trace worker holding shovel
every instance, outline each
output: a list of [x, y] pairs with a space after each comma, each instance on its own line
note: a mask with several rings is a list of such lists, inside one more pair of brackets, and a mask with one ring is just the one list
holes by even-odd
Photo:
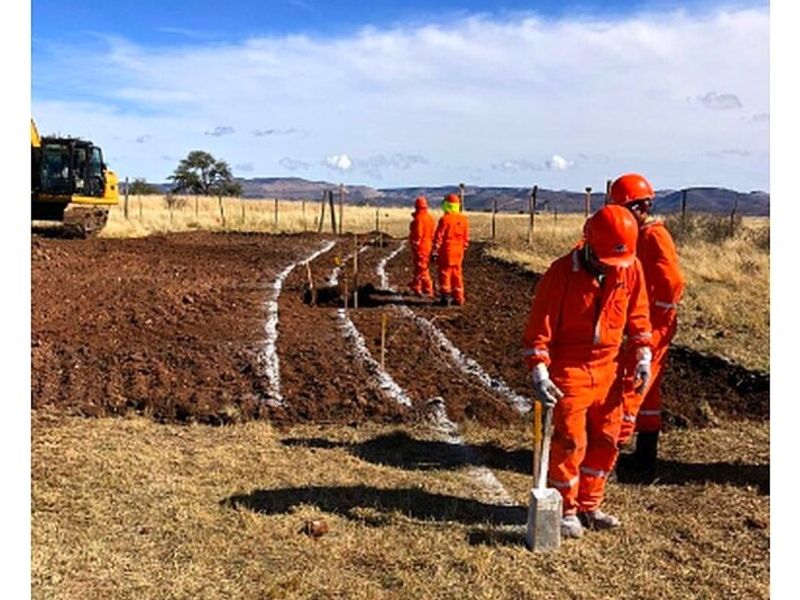
[[650, 377], [651, 337], [647, 298], [641, 265], [635, 255], [638, 227], [635, 218], [624, 207], [609, 205], [600, 209], [585, 222], [583, 240], [571, 251], [551, 264], [538, 283], [523, 336], [523, 351], [526, 364], [531, 371], [536, 400], [553, 408], [553, 434], [549, 460], [548, 485], [559, 490], [562, 497], [561, 536], [579, 538], [585, 529], [609, 529], [620, 525], [619, 519], [600, 510], [607, 476], [614, 466], [618, 453], [617, 445], [622, 415], [622, 401], [609, 394], [616, 377], [621, 342], [625, 334], [637, 358], [635, 373], [641, 387]]
[[410, 289], [418, 296], [424, 296], [434, 297], [433, 284], [429, 271], [429, 264], [433, 243], [433, 238], [436, 225], [435, 220], [428, 210], [427, 200], [423, 195], [415, 199], [415, 208], [409, 228], [409, 235], [408, 239], [412, 253], [414, 265], [414, 276], [412, 281], [409, 285]]
[[675, 244], [663, 221], [654, 218], [651, 213], [655, 192], [649, 181], [639, 174], [624, 174], [611, 184], [610, 193], [612, 203], [627, 208], [638, 223], [637, 257], [642, 265], [649, 302], [649, 311], [652, 328], [652, 376], [649, 386], [640, 393], [636, 392], [633, 380], [636, 361], [634, 349], [625, 347], [617, 389], [623, 398], [624, 413], [619, 442], [620, 447], [630, 442], [635, 428], [637, 433], [635, 450], [628, 462], [636, 479], [646, 482], [652, 481], [655, 476], [658, 438], [661, 427], [661, 406], [660, 385], [666, 363], [668, 349], [677, 327], [677, 308], [686, 283], [679, 267]]

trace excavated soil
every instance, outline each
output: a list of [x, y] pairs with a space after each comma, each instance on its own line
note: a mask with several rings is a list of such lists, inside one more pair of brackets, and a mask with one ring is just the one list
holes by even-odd
[[[312, 235], [274, 236], [199, 232], [126, 240], [57, 240], [34, 238], [32, 248], [32, 406], [52, 406], [90, 416], [139, 412], [163, 421], [232, 422], [266, 417], [280, 424], [308, 421], [320, 422], [399, 421], [421, 419], [429, 399], [442, 397], [451, 420], [473, 419], [496, 427], [520, 417], [501, 394], [456, 368], [406, 310], [433, 321], [462, 352], [476, 360], [491, 377], [501, 378], [522, 396], [531, 393], [520, 358], [520, 338], [537, 276], [487, 257], [481, 244], [471, 245], [465, 263], [467, 304], [460, 308], [440, 308], [402, 292], [411, 275], [409, 254], [406, 248], [386, 266], [394, 293], [381, 289], [376, 267], [400, 242], [369, 243], [359, 256], [359, 307], [341, 315], [342, 296], [329, 280], [339, 262], [353, 290], [352, 238], [338, 238], [334, 247], [309, 263], [318, 303], [312, 304], [306, 265], [300, 264], [286, 277], [278, 301], [278, 351], [282, 403], [271, 401], [264, 357], [268, 300], [278, 274], [334, 238]], [[769, 414], [769, 378], [715, 357], [700, 356], [685, 348], [674, 348], [663, 388], [669, 423], [679, 426], [709, 425], [721, 418], [767, 419]], [[384, 369], [414, 406], [404, 406], [376, 380], [376, 364], [381, 361], [381, 323], [386, 323]], [[370, 363], [343, 330], [348, 320], [355, 326], [374, 362]]]

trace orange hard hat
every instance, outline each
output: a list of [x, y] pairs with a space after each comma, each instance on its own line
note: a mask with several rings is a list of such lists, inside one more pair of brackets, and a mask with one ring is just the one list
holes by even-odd
[[460, 196], [454, 193], [450, 193], [445, 196], [444, 201], [447, 202], [451, 203], [460, 204]]
[[415, 203], [415, 209], [420, 210], [429, 208], [428, 207], [427, 200], [424, 196], [420, 196], [416, 198]]
[[624, 206], [638, 201], [647, 200], [651, 200], [655, 195], [653, 187], [649, 181], [641, 175], [633, 173], [629, 173], [618, 177], [612, 184], [610, 190], [610, 195], [612, 203]]
[[637, 237], [639, 228], [636, 220], [630, 211], [621, 206], [610, 204], [601, 208], [586, 221], [584, 228], [584, 236], [586, 243], [601, 263], [610, 266], [626, 267], [632, 264], [635, 258]]

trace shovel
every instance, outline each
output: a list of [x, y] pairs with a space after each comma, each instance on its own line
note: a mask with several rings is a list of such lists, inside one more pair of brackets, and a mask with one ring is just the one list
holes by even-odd
[[530, 550], [543, 552], [558, 549], [561, 541], [560, 530], [560, 522], [562, 514], [562, 497], [558, 489], [545, 487], [547, 477], [552, 429], [552, 408], [545, 407], [544, 424], [542, 428], [542, 406], [540, 402], [534, 402], [534, 486], [531, 490], [528, 511], [526, 538], [526, 545]]

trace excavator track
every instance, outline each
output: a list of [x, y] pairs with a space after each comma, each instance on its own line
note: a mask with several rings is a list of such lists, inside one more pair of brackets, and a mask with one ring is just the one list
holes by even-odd
[[108, 210], [104, 208], [90, 207], [68, 207], [64, 212], [63, 227], [62, 236], [67, 238], [86, 239], [95, 237], [107, 222], [108, 216]]

